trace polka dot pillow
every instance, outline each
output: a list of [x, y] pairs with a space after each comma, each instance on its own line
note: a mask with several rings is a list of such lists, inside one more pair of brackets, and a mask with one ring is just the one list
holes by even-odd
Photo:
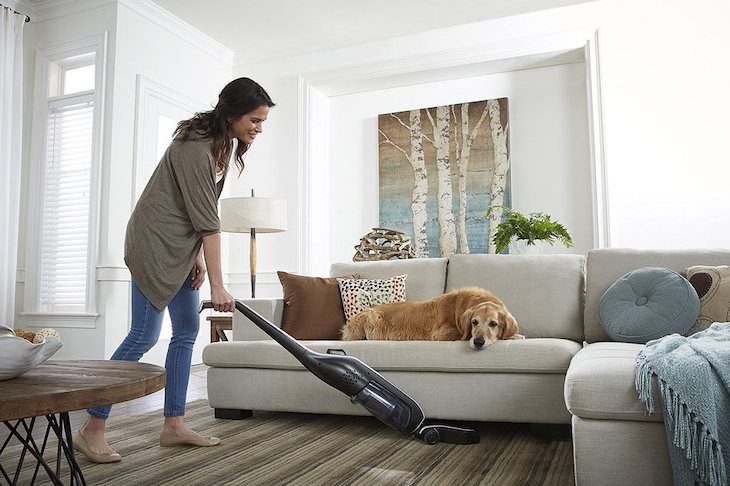
[[362, 311], [376, 305], [399, 302], [405, 301], [406, 294], [405, 283], [407, 275], [400, 275], [385, 279], [351, 279], [337, 278], [340, 290], [346, 320], [350, 319]]

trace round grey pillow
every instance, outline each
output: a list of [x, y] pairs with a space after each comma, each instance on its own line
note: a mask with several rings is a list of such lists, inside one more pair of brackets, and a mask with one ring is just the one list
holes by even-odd
[[700, 308], [699, 297], [689, 281], [677, 273], [666, 268], [645, 267], [627, 273], [614, 282], [603, 295], [599, 305], [599, 317], [604, 330], [613, 340], [644, 344], [649, 341], [674, 333], [685, 334], [696, 321]]

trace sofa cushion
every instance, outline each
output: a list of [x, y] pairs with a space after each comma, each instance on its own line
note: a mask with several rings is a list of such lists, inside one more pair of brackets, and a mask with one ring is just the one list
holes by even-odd
[[521, 334], [529, 338], [544, 337], [562, 338], [583, 341], [582, 298], [584, 288], [583, 267], [584, 258], [580, 255], [482, 255], [454, 255], [449, 260], [447, 276], [447, 291], [467, 286], [477, 286], [489, 290], [503, 300], [518, 322]]
[[445, 285], [447, 258], [418, 258], [411, 259], [365, 262], [352, 262], [334, 263], [330, 269], [330, 277], [349, 274], [359, 274], [361, 278], [370, 279], [382, 279], [404, 274], [408, 275], [406, 286], [406, 299], [411, 301], [431, 299], [443, 293]]
[[586, 342], [609, 341], [608, 336], [600, 324], [598, 309], [601, 298], [610, 285], [623, 274], [636, 269], [647, 266], [668, 268], [685, 276], [687, 267], [698, 265], [714, 266], [730, 264], [730, 250], [643, 250], [610, 248], [592, 250], [588, 252], [586, 260], [586, 281], [584, 319]]
[[704, 266], [694, 266], [687, 269], [687, 277], [700, 298], [700, 314], [694, 326], [690, 329], [689, 334], [693, 334], [707, 329], [713, 322], [730, 322], [730, 266], [725, 265], [716, 267]]
[[[381, 371], [422, 371], [483, 373], [488, 372], [515, 373], [565, 373], [573, 356], [579, 351], [580, 345], [572, 341], [557, 339], [526, 339], [522, 340], [502, 340], [481, 351], [473, 351], [465, 341], [438, 342], [432, 341], [301, 341], [302, 344], [315, 351], [325, 353], [328, 349], [343, 350], [349, 355], [357, 357], [375, 369]], [[215, 343], [205, 346], [203, 360], [208, 366], [298, 370], [304, 368], [297, 360], [273, 340]]]
[[[345, 324], [345, 316], [338, 283], [336, 278], [326, 278], [302, 276], [281, 271], [276, 272], [282, 285], [285, 306], [282, 319], [282, 328], [295, 339], [341, 339], [341, 327]], [[351, 278], [356, 276], [347, 276]]]
[[698, 316], [700, 304], [697, 294], [689, 281], [674, 271], [659, 267], [644, 267], [627, 273], [614, 282], [604, 294], [599, 304], [599, 318], [604, 329], [609, 336], [616, 341], [638, 343], [644, 343], [674, 333], [684, 334], [691, 328]]
[[[635, 386], [634, 361], [643, 345], [631, 343], [602, 342], [587, 345], [575, 355], [566, 376], [565, 387], [565, 397], [566, 405], [571, 414], [586, 419], [606, 419], [648, 421], [662, 421], [663, 417], [660, 410], [651, 416], [646, 413], [646, 406], [639, 400]], [[655, 396], [655, 400], [659, 400], [659, 396]], [[655, 392], [658, 387], [654, 387]]]

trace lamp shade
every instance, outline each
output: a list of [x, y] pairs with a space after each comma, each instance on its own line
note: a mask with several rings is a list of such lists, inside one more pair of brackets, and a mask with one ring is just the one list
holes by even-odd
[[255, 229], [257, 233], [266, 233], [287, 231], [287, 209], [286, 200], [282, 199], [251, 197], [234, 197], [222, 199], [220, 203], [220, 215], [222, 231], [243, 233]]

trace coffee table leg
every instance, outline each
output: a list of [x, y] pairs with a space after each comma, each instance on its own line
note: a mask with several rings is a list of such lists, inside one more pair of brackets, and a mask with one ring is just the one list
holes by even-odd
[[[40, 451], [33, 437], [32, 433], [36, 418], [31, 419], [29, 426], [24, 419], [18, 420], [14, 426], [9, 422], [4, 422], [11, 434], [0, 448], [0, 456], [13, 435], [22, 443], [23, 447], [14, 477], [12, 479], [0, 464], [0, 472], [8, 484], [14, 485], [18, 483], [26, 452], [30, 453], [37, 461], [32, 481], [34, 484], [40, 465], [44, 468], [54, 485], [62, 485], [60, 467], [62, 452], [68, 464], [70, 472], [70, 486], [76, 485], [85, 486], [86, 484], [83, 474], [76, 460], [73, 447], [70, 420], [68, 412], [61, 412], [57, 420], [55, 414], [47, 414], [46, 418], [48, 423], [42, 447]], [[55, 473], [44, 460], [44, 454], [50, 429], [53, 430], [58, 440], [56, 455], [56, 470]], [[26, 433], [25, 437], [17, 431], [21, 423]]]
[[[18, 420], [14, 426], [8, 421], [3, 422], [10, 431], [10, 437], [14, 436], [22, 443], [23, 447], [14, 477], [11, 483], [10, 479], [5, 471], [2, 472], [10, 484], [14, 485], [18, 484], [20, 473], [26, 452], [29, 452], [36, 460], [39, 464], [43, 466], [54, 485], [62, 485], [60, 479], [48, 465], [43, 458], [43, 452], [39, 450], [33, 438], [32, 433], [35, 423], [35, 416], [30, 421], [30, 426], [26, 423], [25, 419]], [[21, 435], [18, 431], [19, 425], [23, 425], [26, 435]], [[0, 455], [9, 441], [7, 440], [0, 451]]]
[[[75, 478], [80, 486], [87, 486], [81, 470], [75, 458], [75, 453], [73, 447], [72, 435], [69, 415], [67, 411], [60, 414], [60, 424], [65, 432], [66, 436], [66, 441], [64, 444], [64, 449], [71, 472], [71, 480], [70, 485], [73, 486]], [[59, 443], [63, 443], [61, 440]]]
[[57, 454], [57, 473], [60, 477], [59, 469], [61, 460], [62, 451], [69, 466], [70, 478], [70, 486], [77, 484], [84, 486], [86, 484], [81, 470], [75, 458], [75, 453], [73, 447], [70, 420], [68, 412], [60, 412], [58, 421], [53, 413], [46, 416], [50, 428], [52, 428], [58, 439]]

